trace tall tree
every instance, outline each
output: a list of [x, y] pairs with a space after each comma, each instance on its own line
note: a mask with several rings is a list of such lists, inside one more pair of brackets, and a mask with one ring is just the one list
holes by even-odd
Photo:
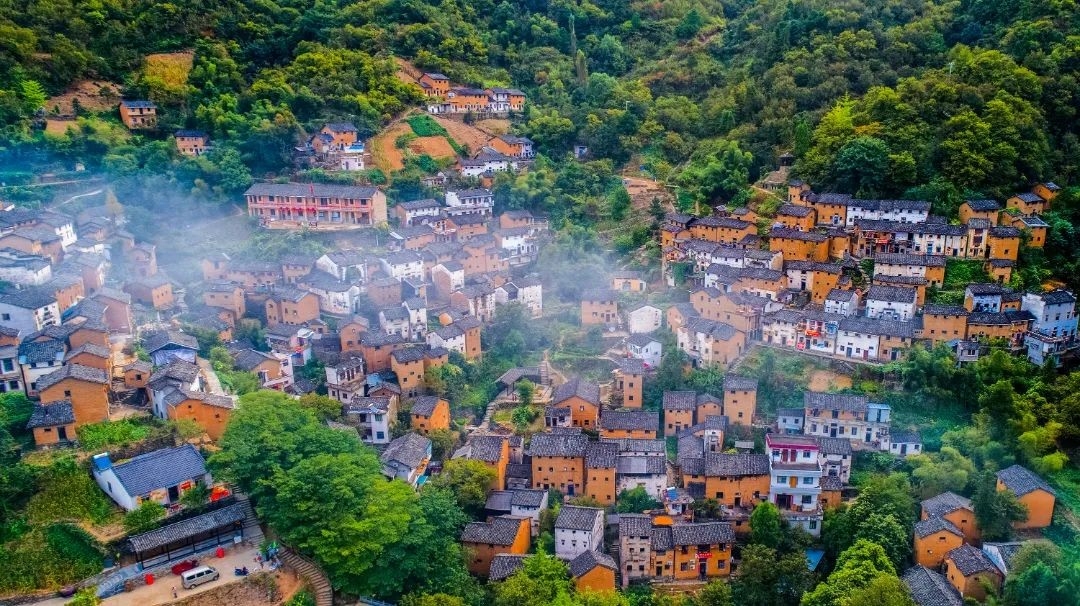
[[774, 549], [778, 549], [783, 539], [783, 522], [778, 508], [768, 501], [757, 504], [750, 516], [751, 538], [752, 543]]

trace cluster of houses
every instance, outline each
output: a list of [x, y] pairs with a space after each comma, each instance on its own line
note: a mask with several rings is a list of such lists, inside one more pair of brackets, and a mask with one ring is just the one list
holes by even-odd
[[[990, 595], [999, 593], [1023, 542], [982, 542], [972, 501], [952, 492], [946, 492], [922, 501], [920, 509], [920, 520], [914, 525], [913, 546], [915, 565], [903, 574], [903, 579], [910, 589], [914, 600], [920, 606], [959, 606], [969, 599], [983, 601]], [[1042, 478], [1022, 466], [1014, 465], [997, 472], [997, 491], [1010, 491], [1028, 510], [1027, 520], [1015, 522], [1014, 527], [1019, 530], [1045, 528], [1050, 526], [1057, 493]]]
[[446, 75], [435, 72], [426, 72], [421, 74], [418, 83], [428, 99], [427, 111], [432, 114], [487, 114], [501, 116], [514, 112], [522, 112], [526, 101], [526, 95], [518, 89], [497, 87], [477, 88], [454, 86]]
[[[839, 194], [816, 194], [794, 181], [768, 235], [767, 251], [757, 233], [757, 217], [750, 209], [720, 210], [709, 218], [669, 213], [661, 228], [664, 274], [670, 284], [682, 270], [693, 286], [690, 301], [667, 309], [667, 322], [677, 336], [679, 347], [699, 365], [728, 364], [740, 355], [751, 340], [827, 356], [871, 362], [896, 361], [915, 343], [949, 344], [964, 362], [976, 358], [984, 341], [998, 338], [1039, 365], [1050, 359], [1057, 363], [1077, 347], [1075, 295], [1062, 289], [1041, 293], [1017, 293], [1006, 286], [1022, 242], [1040, 248], [1046, 239], [1046, 224], [1038, 216], [1049, 207], [1059, 188], [1051, 183], [1037, 185], [1032, 192], [1009, 197], [1004, 208], [990, 200], [967, 200], [961, 205], [959, 226], [929, 214], [930, 203], [906, 200], [862, 200]], [[948, 259], [979, 260], [994, 282], [967, 285], [963, 305], [927, 304], [927, 289], [942, 288]], [[640, 336], [634, 343], [638, 352], [648, 346]], [[872, 272], [864, 277], [868, 261], [872, 261]]]

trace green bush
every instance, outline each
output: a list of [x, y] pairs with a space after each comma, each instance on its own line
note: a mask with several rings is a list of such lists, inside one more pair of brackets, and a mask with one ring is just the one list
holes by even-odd
[[72, 456], [66, 456], [57, 460], [39, 476], [38, 491], [29, 501], [26, 512], [28, 520], [33, 524], [44, 524], [56, 521], [87, 521], [98, 524], [106, 522], [116, 511], [112, 503], [95, 482], [86, 468], [78, 464]]
[[406, 121], [410, 126], [415, 134], [420, 137], [431, 136], [448, 136], [447, 130], [426, 114], [410, 116]]
[[159, 522], [165, 517], [166, 513], [164, 506], [154, 501], [145, 501], [136, 509], [126, 514], [123, 521], [123, 525], [128, 534], [135, 534], [142, 533], [157, 527]]
[[145, 424], [141, 424], [129, 418], [117, 421], [108, 421], [80, 426], [77, 430], [78, 439], [82, 448], [89, 451], [99, 451], [109, 447], [130, 445], [142, 441], [151, 435], [152, 428]]
[[306, 590], [301, 590], [292, 597], [284, 606], [315, 606], [316, 602], [311, 593]]

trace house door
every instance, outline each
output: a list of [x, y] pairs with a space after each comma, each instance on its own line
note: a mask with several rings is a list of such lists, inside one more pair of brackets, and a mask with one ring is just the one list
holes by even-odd
[[784, 494], [780, 494], [776, 496], [776, 504], [779, 509], [784, 510], [790, 509], [792, 499], [792, 495]]
[[663, 568], [661, 565], [657, 565], [656, 568], [655, 572], [655, 576], [659, 577], [662, 576], [663, 572]]
[[900, 454], [902, 455], [906, 455], [907, 453], [907, 444], [902, 444], [900, 448]]
[[852, 355], [852, 348], [851, 346], [847, 346], [846, 349], [846, 353], [847, 357], [851, 357]]
[[871, 437], [872, 435], [870, 429], [867, 429], [865, 436], [864, 442], [870, 443], [869, 442], [871, 441]]
[[66, 428], [62, 426], [58, 428], [58, 439], [61, 441], [67, 441], [68, 439]]
[[179, 498], [179, 490], [178, 486], [173, 486], [168, 488], [168, 499], [170, 503], [175, 503]]
[[704, 579], [706, 575], [706, 570], [707, 560], [701, 559], [698, 564], [698, 572], [700, 578]]
[[568, 484], [567, 487], [567, 495], [571, 497], [575, 495], [575, 486], [572, 484]]
[[837, 427], [833, 425], [830, 429], [830, 437], [834, 437], [833, 438], [837, 437]]
[[741, 496], [737, 495], [735, 495], [733, 503], [735, 508], [736, 507], [740, 507], [741, 505]]

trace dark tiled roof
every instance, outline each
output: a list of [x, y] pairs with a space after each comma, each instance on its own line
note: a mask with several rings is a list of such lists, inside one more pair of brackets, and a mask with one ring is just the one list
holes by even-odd
[[830, 291], [825, 299], [829, 301], [846, 302], [854, 302], [857, 298], [857, 294], [853, 291], [833, 288]]
[[62, 400], [35, 405], [27, 425], [27, 429], [32, 429], [42, 427], [51, 427], [75, 423], [75, 418], [72, 403], [68, 398]]
[[780, 206], [777, 212], [777, 215], [785, 215], [801, 217], [809, 216], [814, 211], [810, 207], [798, 205], [785, 204]]
[[731, 477], [769, 475], [769, 459], [767, 454], [730, 454], [709, 452], [705, 454], [705, 465], [704, 474], [711, 477]]
[[921, 506], [926, 515], [933, 517], [940, 517], [959, 509], [972, 509], [971, 500], [951, 492], [945, 492], [920, 502]]
[[650, 537], [652, 528], [651, 516], [642, 514], [619, 514], [619, 528], [618, 532], [620, 537]]
[[583, 457], [586, 453], [589, 441], [587, 437], [580, 433], [541, 433], [533, 435], [529, 448], [529, 455], [536, 456]]
[[1039, 476], [1027, 469], [1019, 465], [1013, 465], [996, 473], [997, 478], [1010, 490], [1018, 496], [1023, 496], [1036, 490], [1041, 489], [1053, 495], [1057, 495], [1054, 489], [1044, 480]]
[[651, 546], [654, 551], [663, 552], [671, 550], [674, 546], [672, 534], [672, 528], [667, 526], [653, 527], [651, 530]]
[[575, 377], [566, 383], [558, 386], [553, 390], [552, 399], [552, 404], [556, 405], [561, 403], [572, 397], [576, 396], [590, 403], [598, 405], [600, 401], [600, 390], [598, 385]]
[[495, 516], [490, 523], [478, 522], [472, 522], [466, 525], [461, 536], [461, 542], [497, 545], [512, 545], [524, 518], [509, 516]]
[[396, 462], [413, 469], [417, 468], [429, 455], [431, 444], [430, 439], [418, 434], [409, 432], [391, 441], [380, 457], [382, 462]]
[[805, 410], [800, 408], [777, 408], [777, 417], [792, 417], [805, 418]]
[[620, 475], [666, 475], [667, 471], [667, 464], [666, 455], [651, 455], [641, 456], [637, 455], [623, 456], [618, 457], [616, 465], [616, 472]]
[[963, 538], [963, 533], [955, 525], [941, 517], [932, 517], [925, 520], [920, 521], [914, 524], [914, 531], [915, 535], [921, 538], [925, 538], [936, 533], [943, 531], [951, 533]]
[[129, 537], [128, 541], [134, 552], [146, 551], [182, 541], [218, 529], [231, 525], [245, 519], [245, 506], [241, 503], [235, 503], [223, 508], [170, 524], [145, 533]]
[[967, 544], [964, 544], [957, 548], [952, 550], [946, 555], [946, 559], [952, 561], [956, 567], [965, 577], [979, 572], [988, 571], [997, 572], [997, 569], [989, 558], [979, 549]]
[[902, 444], [906, 443], [913, 444], [921, 444], [921, 437], [918, 431], [899, 431], [893, 430], [890, 435], [890, 442], [894, 444]]
[[193, 445], [186, 444], [176, 448], [167, 448], [140, 455], [113, 467], [114, 472], [128, 494], [134, 496], [145, 495], [157, 489], [171, 487], [190, 479], [200, 477], [206, 474], [205, 461]]
[[724, 378], [723, 386], [725, 390], [748, 391], [756, 391], [758, 387], [758, 381], [752, 378], [729, 375]]
[[928, 304], [923, 307], [924, 315], [962, 316], [967, 316], [969, 312], [962, 306]]
[[635, 430], [656, 431], [659, 426], [659, 412], [643, 410], [606, 410], [601, 413], [600, 420], [600, 429], [613, 430]]
[[603, 519], [604, 510], [599, 508], [583, 507], [567, 505], [561, 508], [554, 525], [555, 529], [562, 529], [591, 531], [595, 526], [597, 518]]
[[864, 412], [867, 410], [868, 400], [866, 396], [846, 394], [836, 394], [812, 392], [804, 392], [804, 408], [809, 409], [832, 410], [859, 412]]
[[69, 378], [93, 383], [104, 384], [108, 384], [108, 378], [105, 371], [95, 368], [72, 363], [64, 365], [59, 369], [39, 378], [37, 384], [39, 390], [44, 390]]
[[676, 410], [691, 411], [696, 409], [697, 402], [696, 393], [692, 391], [669, 391], [663, 393], [663, 406], [664, 410]]
[[198, 343], [195, 337], [178, 331], [164, 330], [158, 330], [147, 333], [143, 338], [143, 346], [148, 353], [152, 353], [165, 347], [171, 345], [194, 350], [198, 350]]
[[963, 600], [953, 587], [949, 583], [945, 577], [939, 573], [922, 566], [916, 566], [906, 570], [902, 576], [903, 582], [907, 585], [911, 593], [912, 598], [918, 606], [963, 606]]
[[803, 232], [796, 229], [779, 227], [773, 227], [769, 233], [769, 238], [782, 238], [816, 242], [824, 242], [828, 240], [828, 236], [819, 233], [809, 232]]
[[1012, 291], [1008, 288], [996, 283], [977, 283], [975, 284], [970, 284], [966, 287], [966, 291], [975, 296], [982, 296], [999, 295]]
[[1062, 289], [1056, 289], [1039, 295], [1045, 304], [1061, 304], [1076, 303], [1076, 297], [1069, 291]]
[[819, 437], [818, 440], [820, 452], [827, 455], [832, 454], [844, 456], [851, 456], [852, 452], [851, 441], [845, 438], [831, 438]]
[[53, 293], [44, 288], [28, 288], [10, 292], [0, 297], [0, 303], [8, 304], [19, 308], [35, 310], [56, 303], [56, 299]]
[[915, 303], [917, 293], [916, 289], [897, 286], [887, 286], [874, 284], [870, 287], [867, 296], [867, 300], [873, 300], [902, 303]]
[[727, 522], [705, 522], [703, 523], [676, 523], [671, 528], [673, 541], [673, 545], [678, 546], [710, 545], [714, 544], [733, 543], [735, 539], [734, 532], [731, 524]]
[[1001, 210], [1001, 205], [994, 200], [986, 199], [977, 199], [973, 200], [967, 200], [963, 201], [974, 211], [979, 212], [987, 212]]
[[409, 348], [397, 349], [391, 355], [398, 363], [410, 363], [423, 360], [427, 351], [427, 347], [407, 347]]
[[151, 375], [148, 380], [148, 384], [153, 385], [163, 379], [170, 379], [185, 384], [193, 382], [200, 372], [198, 365], [183, 360], [177, 359], [172, 361], [167, 365], [160, 368]]
[[637, 358], [623, 358], [618, 361], [619, 369], [623, 374], [630, 375], [642, 375], [645, 371], [644, 361]]
[[250, 371], [254, 369], [259, 365], [265, 362], [270, 361], [278, 364], [278, 359], [267, 353], [257, 351], [249, 348], [241, 351], [234, 355], [234, 364], [239, 368], [243, 370]]
[[424, 416], [431, 416], [434, 412], [440, 401], [440, 398], [436, 396], [420, 396], [416, 398], [410, 411], [412, 414]]
[[1026, 202], [1030, 203], [1035, 202], [1043, 202], [1042, 198], [1036, 194], [1029, 192], [1025, 192], [1023, 193], [1019, 193], [1012, 197], [1014, 197]]
[[621, 460], [619, 457], [618, 445], [610, 442], [589, 442], [586, 449], [585, 458], [586, 468], [591, 469], [608, 469], [616, 467], [617, 460]]
[[876, 264], [925, 266], [932, 267], [945, 267], [945, 257], [938, 255], [924, 255], [900, 253], [879, 253], [873, 257]]
[[499, 436], [475, 436], [470, 439], [468, 443], [469, 451], [466, 458], [487, 462], [498, 462], [502, 455], [502, 446], [505, 438]]
[[379, 190], [375, 187], [367, 187], [340, 185], [322, 184], [287, 183], [255, 183], [245, 192], [245, 196], [249, 195], [260, 196], [265, 195], [310, 198], [314, 191], [314, 197], [369, 199]]
[[843, 487], [843, 482], [839, 476], [826, 475], [821, 478], [821, 487], [822, 491], [840, 491]]
[[607, 568], [613, 571], [617, 569], [615, 561], [608, 555], [594, 551], [587, 551], [580, 554], [569, 562], [569, 566], [570, 574], [576, 578], [581, 577], [589, 572], [598, 566]]
[[507, 478], [511, 478], [531, 480], [531, 465], [522, 463], [523, 464], [508, 463], [506, 470], [506, 474]]
[[488, 581], [501, 581], [511, 576], [523, 567], [525, 560], [531, 556], [527, 554], [515, 554], [501, 553], [495, 555], [492, 560], [488, 577]]
[[511, 498], [511, 506], [530, 508], [539, 508], [543, 503], [548, 491], [540, 490], [513, 490]]
[[1019, 228], [1008, 226], [997, 226], [989, 228], [989, 236], [999, 238], [1019, 238], [1022, 233]]
[[644, 439], [622, 438], [615, 439], [611, 438], [602, 438], [600, 442], [615, 444], [620, 452], [666, 453], [666, 448], [665, 441], [661, 439]]
[[511, 509], [512, 491], [504, 490], [493, 490], [488, 494], [484, 509], [490, 512], [501, 512], [510, 513]]
[[42, 363], [49, 363], [56, 362], [58, 358], [62, 360], [66, 347], [64, 342], [60, 340], [34, 341], [25, 340], [19, 346], [18, 351], [20, 358], [23, 358], [25, 364]]

